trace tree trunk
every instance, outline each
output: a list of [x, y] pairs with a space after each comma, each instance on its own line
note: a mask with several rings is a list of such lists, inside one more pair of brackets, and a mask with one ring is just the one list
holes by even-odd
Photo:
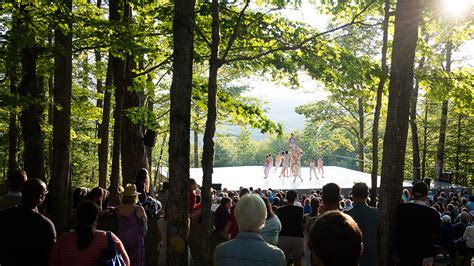
[[429, 102], [427, 101], [425, 101], [425, 109], [423, 127], [423, 140], [422, 159], [422, 165], [421, 163], [422, 168], [421, 177], [424, 179], [426, 175], [425, 176], [426, 165], [427, 145], [427, 131], [428, 127], [427, 122], [428, 124], [428, 110]]
[[175, 0], [174, 5], [173, 32], [174, 53], [172, 82], [170, 92], [170, 127], [169, 150], [169, 198], [174, 200], [169, 200], [167, 204], [168, 214], [167, 261], [167, 265], [179, 266], [188, 264], [188, 240], [189, 230], [188, 205], [189, 196], [188, 191], [190, 162], [189, 158], [190, 146], [190, 128], [191, 106], [192, 80], [193, 69], [194, 15], [195, 0]]
[[111, 88], [113, 85], [113, 67], [112, 63], [113, 55], [109, 54], [105, 86], [102, 115], [102, 122], [99, 126], [99, 134], [100, 142], [98, 146], [99, 172], [99, 186], [106, 189], [107, 181], [108, 164], [109, 146], [109, 132], [110, 122], [111, 100]]
[[[148, 164], [143, 139], [142, 125], [133, 123], [127, 114], [129, 109], [144, 106], [140, 102], [139, 93], [143, 94], [143, 91], [139, 92], [131, 89], [133, 82], [133, 71], [136, 65], [131, 54], [126, 57], [125, 70], [125, 82], [123, 94], [123, 110], [124, 114], [122, 116], [123, 121], [122, 128], [122, 145], [121, 152], [127, 156], [121, 156], [122, 164], [122, 173], [123, 183], [135, 183], [135, 176], [138, 170], [142, 168], [147, 168]], [[126, 1], [124, 12], [124, 20], [128, 21], [131, 19], [132, 13], [130, 4]]]
[[24, 145], [24, 169], [27, 173], [29, 178], [38, 178], [45, 181], [45, 173], [44, 162], [45, 158], [44, 147], [44, 136], [41, 127], [43, 118], [44, 84], [40, 77], [37, 76], [36, 71], [37, 60], [40, 53], [41, 48], [36, 45], [35, 38], [35, 33], [28, 26], [33, 24], [31, 16], [28, 10], [30, 6], [22, 4], [20, 8], [22, 19], [19, 25], [21, 25], [19, 31], [24, 33], [26, 46], [21, 50], [22, 79], [17, 92], [22, 96], [27, 97], [32, 101], [24, 106], [20, 115], [20, 120], [22, 128], [22, 132]]
[[[72, 64], [72, 32], [64, 32], [59, 28], [55, 30], [55, 45], [54, 49], [55, 53], [54, 86], [54, 99], [55, 107], [53, 113], [53, 147], [52, 176], [50, 182], [51, 199], [50, 197], [51, 210], [50, 211], [52, 220], [54, 223], [58, 232], [64, 232], [68, 229], [71, 205], [70, 198], [71, 193], [70, 184], [70, 144], [71, 114]], [[68, 29], [72, 29], [72, 24], [68, 18], [72, 8], [72, 0], [64, 0], [59, 4], [64, 7], [59, 9], [58, 13], [62, 20], [69, 25]]]
[[[118, 204], [119, 202], [118, 188], [120, 184], [120, 168], [121, 146], [122, 115], [123, 105], [124, 76], [125, 72], [125, 64], [124, 60], [111, 54], [111, 63], [113, 67], [113, 82], [115, 89], [115, 98], [114, 121], [114, 129], [112, 155], [112, 161], [111, 180], [109, 190], [111, 194], [111, 204]], [[121, 20], [120, 14], [120, 10], [123, 4], [123, 1], [109, 1], [109, 20], [112, 21], [117, 22]]]
[[379, 261], [380, 265], [393, 265], [393, 246], [396, 216], [397, 208], [399, 204], [402, 191], [402, 187], [408, 128], [408, 122], [410, 102], [410, 98], [413, 87], [413, 81], [414, 59], [418, 36], [418, 29], [420, 9], [420, 0], [398, 0], [395, 15], [395, 30], [392, 53], [392, 60], [389, 91], [389, 98], [387, 120], [383, 146], [383, 150], [381, 184], [380, 199], [379, 203], [380, 213], [379, 241], [380, 245], [379, 254]]
[[[419, 142], [418, 135], [417, 118], [417, 105], [419, 86], [418, 81], [416, 81], [413, 92], [412, 93], [410, 109], [410, 123], [411, 133], [412, 147], [413, 169], [413, 180], [420, 180], [420, 165]], [[425, 57], [421, 58], [418, 68], [420, 69], [423, 68]]]
[[163, 138], [162, 143], [160, 147], [160, 152], [157, 163], [155, 177], [154, 182], [154, 186], [156, 189], [158, 181], [158, 180], [160, 176], [160, 170], [162, 159], [164, 148], [166, 140], [166, 134]]
[[460, 164], [461, 144], [461, 132], [462, 120], [463, 116], [460, 112], [458, 115], [457, 128], [457, 132], [456, 139], [457, 137], [456, 146], [455, 166], [455, 173], [456, 171], [455, 177], [456, 175], [456, 181], [455, 183], [459, 184], [460, 176]]
[[219, 4], [218, 0], [212, 0], [211, 7], [212, 20], [211, 27], [212, 31], [211, 54], [209, 62], [210, 66], [209, 70], [208, 87], [208, 98], [207, 107], [208, 111], [207, 115], [206, 126], [203, 140], [204, 140], [202, 160], [203, 178], [201, 195], [202, 199], [202, 210], [204, 238], [202, 242], [202, 248], [204, 256], [203, 265], [210, 264], [210, 234], [212, 227], [211, 203], [212, 199], [210, 193], [212, 181], [214, 153], [214, 141], [213, 139], [215, 134], [217, 113], [217, 78], [220, 65], [218, 56], [219, 51], [220, 37]]
[[371, 186], [370, 195], [371, 199], [370, 204], [375, 207], [377, 200], [377, 181], [379, 165], [378, 153], [379, 139], [379, 128], [380, 112], [382, 104], [383, 91], [387, 77], [388, 72], [387, 61], [388, 35], [388, 27], [390, 16], [390, 0], [384, 0], [384, 19], [382, 28], [383, 32], [382, 52], [381, 67], [382, 72], [381, 73], [380, 79], [377, 90], [376, 98], [376, 102], [372, 132], [372, 158], [371, 181]]
[[[442, 103], [441, 117], [440, 130], [437, 152], [437, 158], [435, 168], [435, 174], [437, 181], [442, 177], [444, 160], [445, 146], [446, 134], [447, 124], [448, 104], [448, 100], [444, 100]], [[446, 51], [446, 71], [448, 74], [450, 73], [451, 63], [452, 41], [448, 41]]]
[[358, 100], [358, 106], [359, 126], [358, 147], [358, 151], [359, 171], [364, 172], [364, 168], [365, 162], [364, 163], [365, 155], [364, 157], [365, 150], [364, 139], [365, 135], [364, 133], [365, 127], [364, 110], [363, 101], [363, 97], [359, 97]]
[[[8, 171], [9, 174], [17, 169], [17, 162], [18, 140], [18, 131], [19, 133], [17, 122], [17, 117], [16, 108], [12, 108], [13, 109], [10, 113], [8, 132], [9, 145]], [[16, 98], [17, 91], [16, 87], [17, 79], [16, 75], [17, 69], [15, 62], [10, 62], [12, 65], [9, 70], [10, 88], [10, 93]], [[16, 107], [16, 102], [14, 106]]]
[[[145, 146], [146, 152], [146, 158], [148, 163], [147, 168], [151, 178], [152, 169], [153, 153], [153, 147], [149, 146], [147, 146], [146, 148]], [[151, 97], [149, 97], [147, 103], [147, 108], [149, 112], [153, 113], [154, 109], [153, 100]], [[147, 81], [152, 82], [151, 78]]]
[[195, 129], [193, 130], [194, 138], [194, 167], [197, 168], [199, 167], [199, 133], [197, 129], [197, 123], [195, 123]]

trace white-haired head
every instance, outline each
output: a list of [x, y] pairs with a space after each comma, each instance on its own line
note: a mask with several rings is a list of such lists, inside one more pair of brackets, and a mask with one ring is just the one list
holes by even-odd
[[253, 194], [247, 194], [242, 196], [238, 202], [234, 212], [240, 231], [245, 232], [259, 232], [263, 226], [265, 222], [267, 214], [266, 207], [264, 202], [259, 195]]

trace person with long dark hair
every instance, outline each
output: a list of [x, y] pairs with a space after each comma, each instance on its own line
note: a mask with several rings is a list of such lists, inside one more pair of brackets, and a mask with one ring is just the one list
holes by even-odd
[[[85, 200], [80, 203], [77, 210], [78, 225], [74, 231], [65, 233], [59, 237], [51, 252], [49, 266], [80, 266], [95, 266], [103, 250], [107, 249], [108, 245], [108, 239], [107, 232], [95, 229], [99, 212], [99, 208], [95, 202], [89, 200]], [[130, 265], [129, 257], [121, 241], [116, 235], [111, 232], [112, 239], [117, 250], [121, 255], [126, 265]]]

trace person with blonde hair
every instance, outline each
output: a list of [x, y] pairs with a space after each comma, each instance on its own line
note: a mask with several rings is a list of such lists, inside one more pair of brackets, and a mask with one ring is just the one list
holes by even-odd
[[221, 244], [216, 247], [214, 255], [214, 265], [218, 266], [223, 265], [227, 266], [242, 265], [252, 265], [256, 266], [271, 265], [285, 265], [285, 258], [282, 250], [264, 241], [260, 232], [265, 223], [267, 216], [267, 210], [264, 202], [260, 196], [255, 194], [245, 194], [238, 202], [234, 212], [239, 228], [240, 232], [235, 239]]
[[139, 202], [138, 196], [142, 193], [137, 192], [137, 187], [133, 184], [127, 184], [122, 195], [122, 202], [116, 209], [116, 213], [119, 225], [118, 236], [122, 241], [129, 256], [131, 265], [143, 266], [145, 262], [144, 257], [144, 236], [146, 235], [147, 225], [147, 217], [144, 208], [136, 204]]

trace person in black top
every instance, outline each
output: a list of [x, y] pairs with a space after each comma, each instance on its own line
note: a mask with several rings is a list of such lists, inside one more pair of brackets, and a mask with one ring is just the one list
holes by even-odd
[[412, 188], [411, 192], [414, 199], [414, 203], [401, 204], [397, 210], [397, 217], [395, 237], [395, 247], [400, 260], [401, 265], [422, 265], [423, 259], [434, 257], [435, 253], [435, 244], [440, 236], [441, 224], [439, 214], [433, 209], [427, 206], [426, 203], [428, 192], [428, 186], [423, 182], [417, 182]]
[[303, 218], [304, 212], [302, 206], [295, 206], [294, 203], [297, 198], [297, 193], [295, 190], [291, 190], [286, 193], [286, 198], [288, 202], [287, 206], [282, 207], [277, 210], [277, 215], [281, 223], [282, 227], [279, 236], [278, 243], [278, 247], [282, 249], [285, 254], [286, 259], [288, 264], [289, 257], [293, 256], [295, 266], [300, 266], [302, 263], [302, 257], [304, 253], [303, 222]]
[[45, 183], [39, 179], [29, 179], [24, 183], [22, 191], [22, 198], [19, 206], [8, 209], [0, 212], [0, 265], [5, 266], [15, 265], [16, 266], [37, 266], [48, 265], [49, 254], [53, 245], [56, 240], [56, 233], [54, 225], [48, 218], [37, 212], [37, 208], [44, 200], [47, 192]]

